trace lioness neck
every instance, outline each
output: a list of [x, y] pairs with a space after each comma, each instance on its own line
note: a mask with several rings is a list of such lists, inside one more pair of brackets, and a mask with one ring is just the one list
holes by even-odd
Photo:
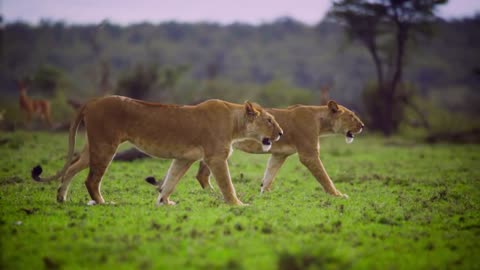
[[246, 121], [245, 116], [244, 107], [240, 105], [241, 106], [235, 106], [233, 115], [234, 119], [233, 124], [233, 130], [232, 139], [236, 141], [246, 138]]
[[316, 110], [316, 115], [319, 122], [319, 136], [321, 136], [330, 135], [334, 133], [333, 130], [333, 126], [330, 115], [329, 110], [327, 106], [317, 106], [315, 112]]

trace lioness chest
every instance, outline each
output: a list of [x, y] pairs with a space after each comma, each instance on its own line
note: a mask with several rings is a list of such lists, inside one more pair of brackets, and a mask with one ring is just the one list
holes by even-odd
[[[253, 140], [244, 140], [246, 141], [235, 142], [233, 145], [234, 148], [248, 153], [259, 154], [263, 154], [267, 153], [263, 151], [261, 144]], [[288, 142], [280, 141], [273, 143], [272, 147], [268, 153], [279, 154], [290, 155], [296, 153], [297, 151], [295, 144]]]

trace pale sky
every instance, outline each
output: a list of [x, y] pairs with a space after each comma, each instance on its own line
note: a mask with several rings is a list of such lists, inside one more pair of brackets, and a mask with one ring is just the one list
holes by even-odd
[[[61, 20], [69, 24], [83, 24], [98, 23], [106, 19], [112, 22], [125, 25], [131, 23], [146, 22], [157, 23], [166, 21], [193, 22], [215, 22], [226, 24], [237, 22], [256, 24], [272, 21], [279, 17], [288, 16], [310, 25], [318, 23], [323, 17], [331, 4], [331, 0], [235, 0], [136, 0], [132, 1], [114, 0], [0, 0], [0, 12], [6, 22], [10, 22], [19, 20], [36, 24], [42, 19], [48, 19], [52, 21], [57, 21]], [[440, 16], [448, 19], [469, 16], [480, 13], [480, 0], [451, 0], [438, 11]]]

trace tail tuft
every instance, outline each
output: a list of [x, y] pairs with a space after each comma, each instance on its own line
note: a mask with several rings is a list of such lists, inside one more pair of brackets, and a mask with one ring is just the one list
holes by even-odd
[[157, 185], [158, 183], [155, 178], [156, 177], [150, 176], [146, 178], [145, 177], [145, 181], [153, 185]]
[[41, 181], [40, 177], [39, 177], [40, 175], [43, 171], [42, 167], [39, 165], [38, 165], [32, 169], [31, 174], [32, 178], [36, 181]]

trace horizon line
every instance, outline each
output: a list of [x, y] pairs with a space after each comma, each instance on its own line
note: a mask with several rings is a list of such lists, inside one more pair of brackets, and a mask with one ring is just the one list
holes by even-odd
[[[9, 20], [5, 20], [3, 14], [0, 14], [0, 25], [5, 26], [13, 24], [24, 24], [32, 26], [39, 26], [43, 24], [56, 24], [60, 23], [69, 26], [101, 25], [111, 25], [125, 27], [144, 24], [158, 25], [170, 23], [185, 24], [191, 25], [198, 24], [203, 24], [225, 26], [238, 25], [253, 26], [251, 27], [273, 24], [283, 21], [291, 21], [304, 26], [314, 27], [328, 20], [325, 16], [314, 23], [306, 22], [291, 16], [286, 15], [284, 16], [279, 16], [270, 20], [263, 20], [257, 23], [245, 21], [237, 20], [230, 22], [224, 22], [212, 20], [201, 20], [193, 21], [173, 19], [169, 20], [161, 20], [157, 21], [147, 20], [132, 21], [127, 23], [123, 23], [106, 18], [98, 22], [78, 22], [57, 18], [41, 18], [34, 22], [20, 18], [17, 18]], [[480, 17], [480, 12], [463, 16], [437, 16], [436, 19], [449, 22], [475, 18]]]

